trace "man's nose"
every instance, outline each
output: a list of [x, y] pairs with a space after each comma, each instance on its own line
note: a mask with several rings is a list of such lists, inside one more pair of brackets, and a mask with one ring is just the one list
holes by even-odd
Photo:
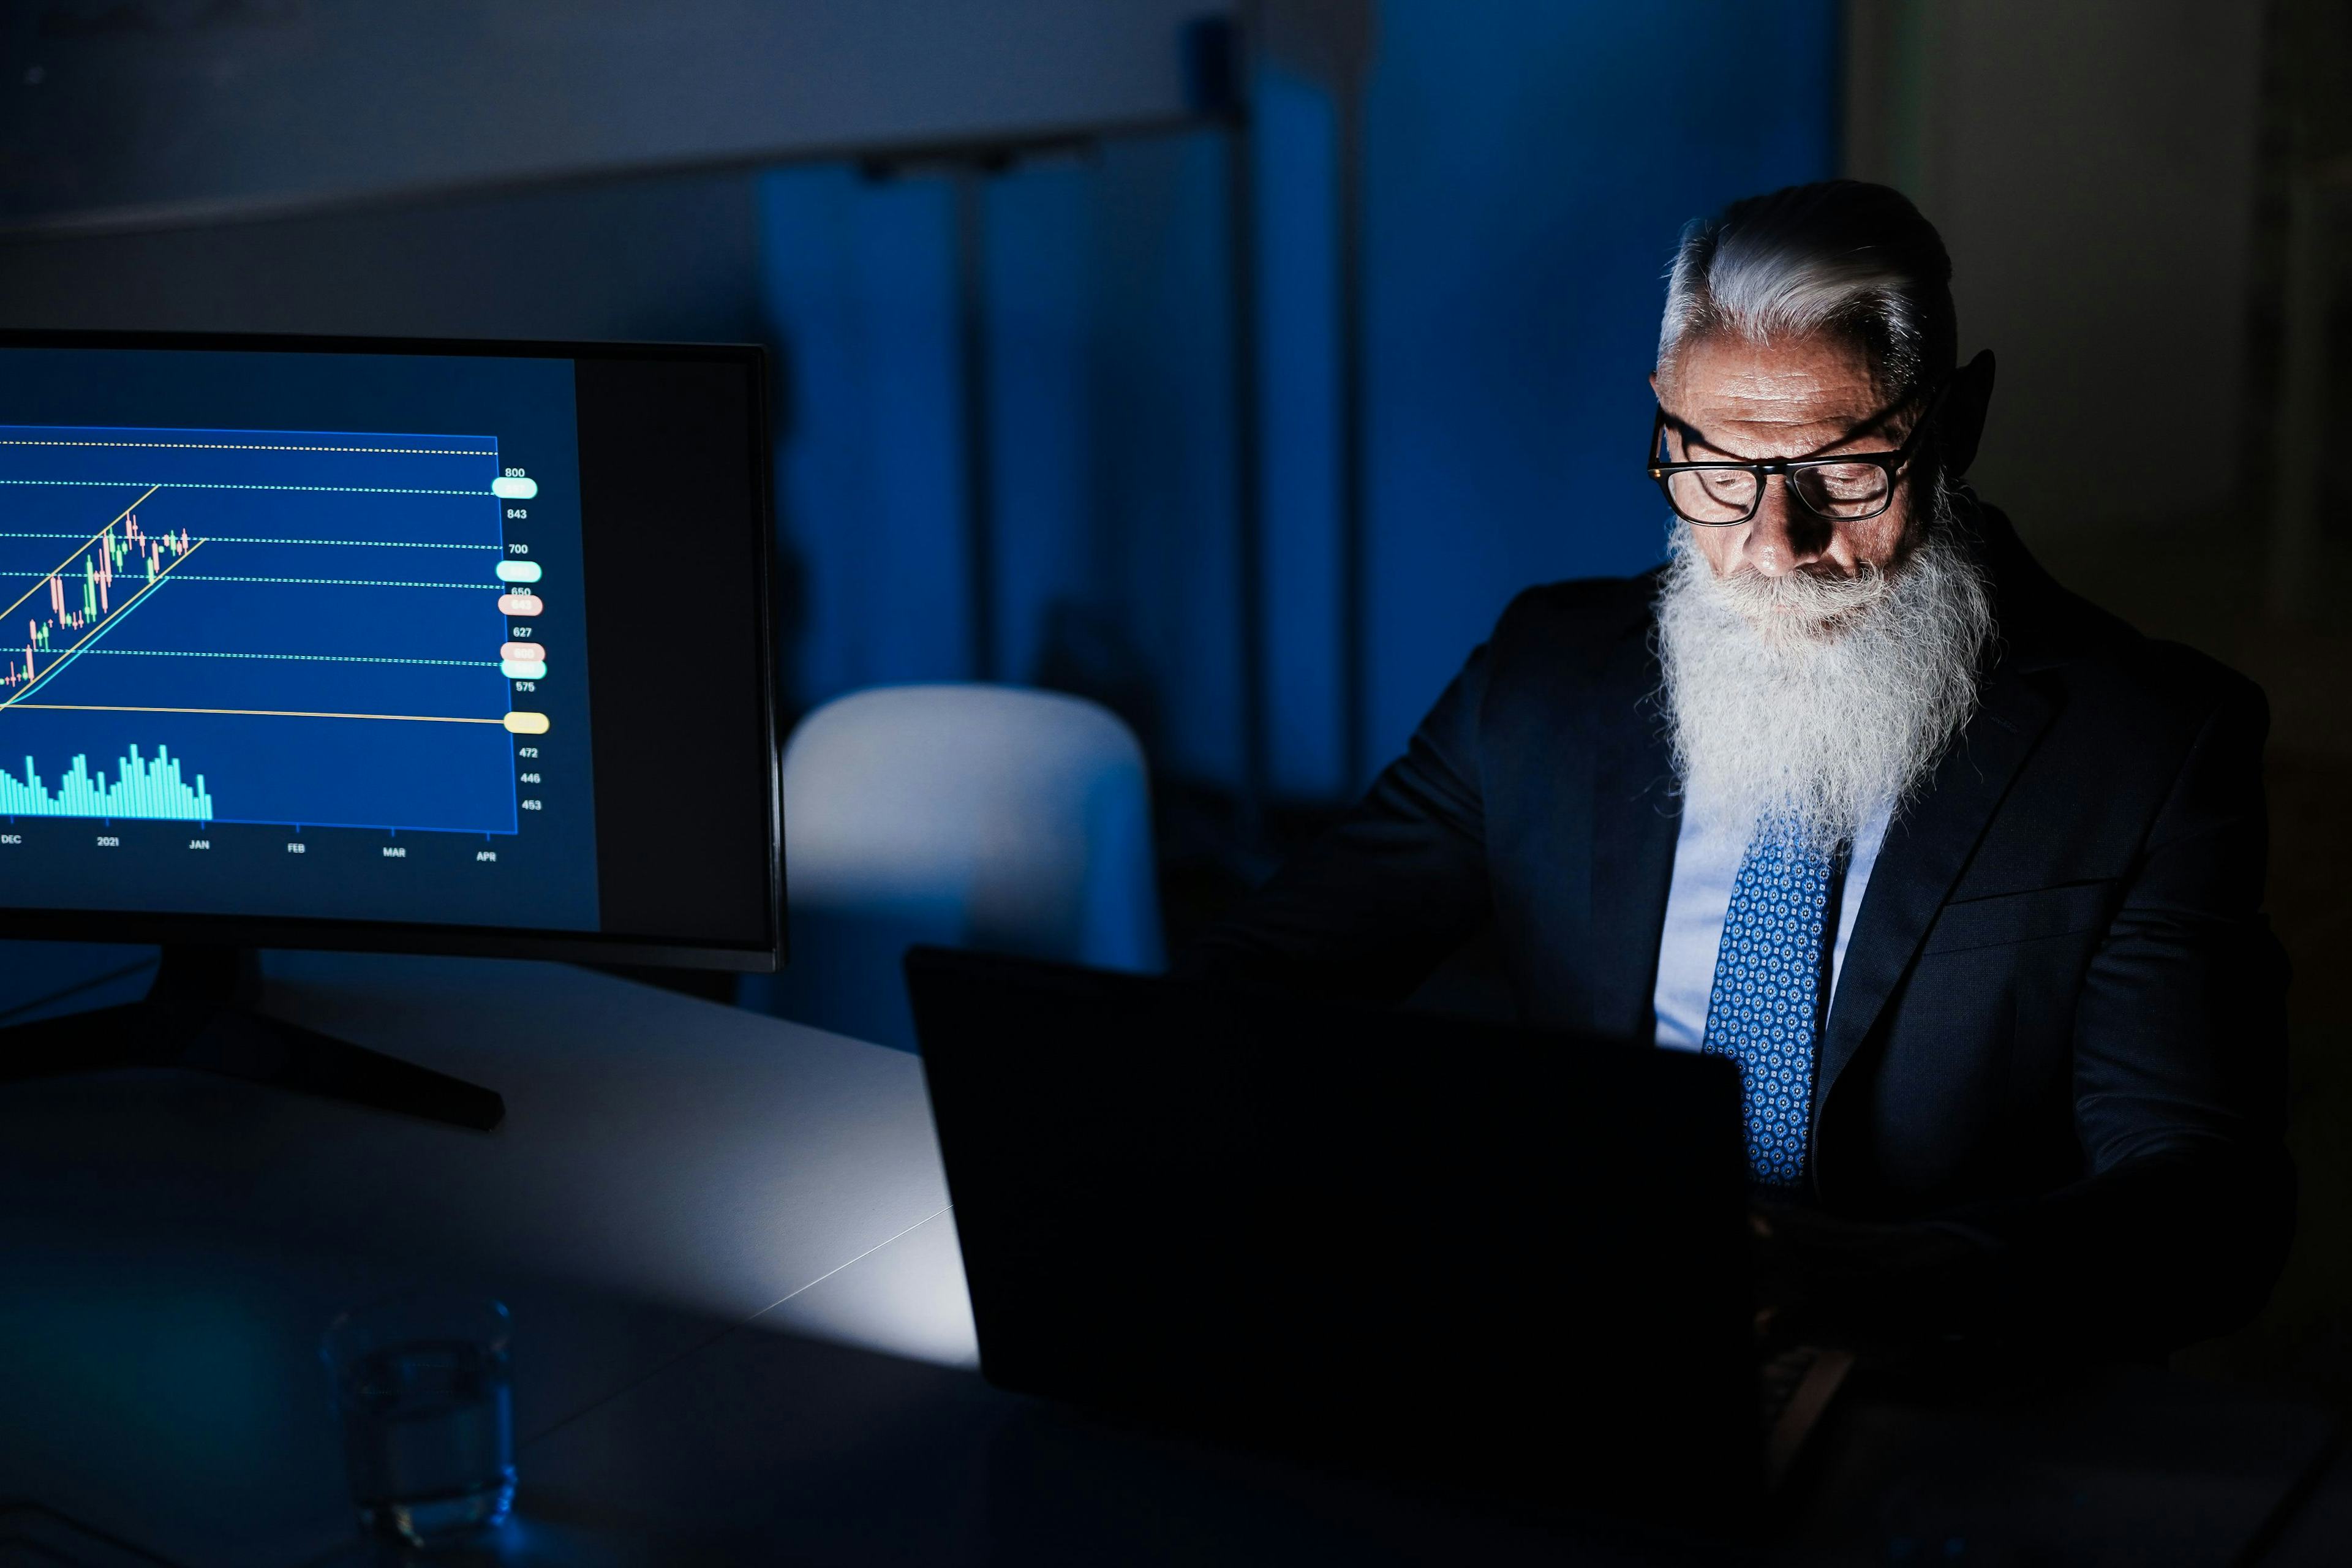
[[1756, 515], [1750, 521], [1741, 547], [1742, 562], [1767, 578], [1777, 577], [1822, 559], [1828, 541], [1830, 524], [1795, 500], [1787, 476], [1767, 476]]

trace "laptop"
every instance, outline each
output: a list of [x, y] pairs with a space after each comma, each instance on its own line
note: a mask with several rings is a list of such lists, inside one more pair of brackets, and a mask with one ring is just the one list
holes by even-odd
[[961, 952], [915, 948], [905, 966], [987, 1378], [1003, 1387], [1069, 1403], [1129, 1425], [1268, 1449], [1427, 1489], [1542, 1510], [1601, 1507], [1690, 1523], [1740, 1518], [1759, 1493], [1759, 1440], [1738, 1077], [1728, 1061], [1613, 1041]]

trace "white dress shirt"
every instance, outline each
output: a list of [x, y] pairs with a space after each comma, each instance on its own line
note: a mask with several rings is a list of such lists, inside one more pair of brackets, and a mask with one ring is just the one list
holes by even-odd
[[[1685, 814], [1677, 837], [1654, 995], [1658, 1046], [1696, 1051], [1703, 1044], [1722, 932], [1735, 880], [1748, 844], [1732, 835], [1703, 833]], [[1856, 838], [1840, 897], [1832, 961], [1832, 1005], [1855, 917], [1891, 819], [1891, 811], [1883, 807], [1872, 814]]]

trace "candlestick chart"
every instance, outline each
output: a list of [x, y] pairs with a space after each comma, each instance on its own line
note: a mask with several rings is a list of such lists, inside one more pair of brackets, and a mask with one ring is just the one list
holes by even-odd
[[518, 830], [512, 680], [501, 664], [513, 635], [498, 569], [506, 557], [498, 441], [488, 436], [0, 425], [0, 816], [237, 822], [504, 834]]

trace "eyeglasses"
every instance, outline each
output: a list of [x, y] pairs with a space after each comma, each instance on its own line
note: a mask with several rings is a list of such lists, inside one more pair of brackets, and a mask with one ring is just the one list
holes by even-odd
[[[1780, 475], [1792, 496], [1815, 515], [1833, 521], [1863, 521], [1881, 515], [1891, 506], [1897, 477], [1916, 452], [1941, 402], [1944, 390], [1940, 385], [1908, 437], [1895, 451], [1753, 462], [1728, 460], [1672, 463], [1663, 461], [1664, 435], [1670, 423], [1688, 439], [1693, 432], [1659, 407], [1650, 440], [1648, 473], [1659, 485], [1675, 514], [1700, 526], [1727, 526], [1748, 521], [1759, 510], [1768, 476]], [[1900, 409], [1899, 404], [1870, 422], [1880, 425]]]

